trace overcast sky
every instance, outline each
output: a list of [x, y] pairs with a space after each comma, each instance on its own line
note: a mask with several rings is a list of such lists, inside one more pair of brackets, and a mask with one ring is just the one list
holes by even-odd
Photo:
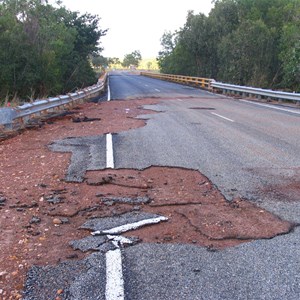
[[[109, 29], [107, 35], [101, 39], [104, 50], [102, 54], [107, 57], [118, 57], [123, 60], [124, 55], [130, 53], [135, 50], [140, 50], [143, 58], [153, 58], [157, 56], [158, 52], [161, 48], [160, 43], [160, 39], [164, 32], [168, 30], [173, 31], [183, 26], [185, 22], [188, 10], [194, 10], [195, 14], [201, 12], [207, 15], [212, 7], [211, 0], [111, 0], [62, 0], [63, 4], [69, 9], [73, 11], [87, 12], [98, 15], [101, 19], [100, 24], [101, 29]], [[48, 1], [53, 3], [54, 1]]]

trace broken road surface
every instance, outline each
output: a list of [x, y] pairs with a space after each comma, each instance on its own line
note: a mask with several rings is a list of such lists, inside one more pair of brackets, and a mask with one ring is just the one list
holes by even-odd
[[0, 299], [6, 299], [280, 299], [298, 299], [300, 292], [300, 249], [299, 228], [300, 216], [299, 159], [300, 141], [300, 119], [299, 115], [215, 95], [193, 88], [143, 77], [122, 72], [110, 74], [110, 93], [113, 101], [82, 104], [63, 117], [44, 121], [36, 127], [1, 143], [0, 181], [1, 235]]

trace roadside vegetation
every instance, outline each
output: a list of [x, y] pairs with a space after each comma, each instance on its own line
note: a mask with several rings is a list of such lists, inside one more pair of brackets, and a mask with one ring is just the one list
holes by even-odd
[[123, 58], [127, 58], [127, 59], [122, 61], [118, 58], [110, 58], [109, 57], [107, 66], [111, 69], [128, 69], [133, 68], [139, 70], [158, 71], [159, 69], [158, 63], [156, 58], [144, 58], [140, 57], [140, 59], [136, 60], [134, 58], [128, 62], [128, 56], [130, 59], [131, 55], [130, 53]]
[[215, 5], [208, 16], [201, 13], [196, 15], [193, 11], [188, 12], [185, 25], [175, 32], [165, 32], [161, 39], [162, 49], [158, 57], [158, 63], [162, 73], [178, 74], [213, 78], [219, 81], [242, 85], [283, 89], [300, 92], [300, 0], [214, 0]]
[[101, 37], [106, 34], [106, 30], [99, 29], [99, 17], [88, 14], [81, 15], [77, 12], [73, 12], [58, 4], [54, 6], [47, 4], [41, 4], [46, 1], [34, 0], [0, 0], [0, 98], [2, 103], [20, 98], [26, 100], [65, 93], [96, 83], [97, 78], [90, 62], [92, 56], [98, 56], [102, 50], [99, 44]]

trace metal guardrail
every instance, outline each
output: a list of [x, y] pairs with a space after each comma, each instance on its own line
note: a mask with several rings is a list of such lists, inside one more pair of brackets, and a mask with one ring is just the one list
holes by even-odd
[[250, 87], [227, 84], [219, 82], [213, 82], [212, 81], [211, 86], [213, 89], [213, 91], [220, 90], [218, 91], [222, 91], [223, 94], [237, 94], [242, 96], [243, 97], [256, 97], [260, 99], [264, 97], [268, 99], [273, 99], [281, 101], [286, 100], [291, 101], [295, 101], [299, 106], [300, 104], [300, 94], [298, 93], [291, 93], [280, 91]]
[[214, 92], [220, 91], [224, 94], [237, 94], [243, 97], [255, 97], [259, 99], [265, 98], [268, 99], [273, 99], [281, 101], [293, 101], [300, 105], [300, 93], [291, 93], [280, 91], [243, 86], [241, 86], [217, 82], [213, 79], [204, 78], [187, 76], [166, 74], [155, 73], [147, 72], [141, 72], [141, 75], [159, 79], [198, 86], [207, 90]]
[[204, 89], [211, 90], [211, 83], [213, 79], [204, 78], [188, 76], [178, 75], [165, 74], [146, 72], [139, 73], [143, 76], [148, 76], [148, 77], [160, 79], [179, 83], [194, 85], [200, 87]]
[[30, 118], [34, 117], [56, 110], [62, 107], [70, 107], [76, 103], [84, 101], [96, 97], [104, 90], [105, 90], [107, 78], [107, 74], [106, 73], [102, 80], [99, 80], [97, 84], [93, 86], [80, 90], [74, 93], [68, 93], [70, 94], [35, 101], [31, 103], [26, 103], [15, 108], [0, 108], [0, 126], [8, 130], [14, 129], [16, 127], [24, 127]]

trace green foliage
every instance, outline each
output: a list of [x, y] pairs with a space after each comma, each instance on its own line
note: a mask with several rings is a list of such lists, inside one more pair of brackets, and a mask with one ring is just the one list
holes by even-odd
[[114, 65], [120, 65], [121, 63], [120, 59], [116, 57], [112, 58], [110, 58], [108, 59], [109, 65], [109, 66]]
[[77, 12], [70, 12], [62, 6], [56, 8], [47, 4], [43, 4], [38, 0], [6, 0], [0, 2], [0, 98], [16, 96], [23, 98], [40, 97], [63, 93], [95, 83], [95, 75], [88, 59], [89, 55], [102, 51], [98, 46], [98, 41], [107, 31], [98, 29], [99, 18], [88, 14], [80, 16]]
[[159, 70], [156, 58], [148, 58], [146, 59], [142, 59], [139, 64], [138, 69], [143, 70], [154, 70], [158, 71]]
[[165, 73], [184, 74], [213, 78], [217, 80], [239, 84], [263, 87], [278, 87], [296, 90], [300, 90], [300, 0], [215, 0], [215, 6], [208, 16], [188, 12], [186, 22], [182, 28], [174, 33], [169, 32], [164, 34], [161, 40], [163, 50], [159, 53], [158, 60], [161, 71]]
[[271, 32], [261, 20], [256, 21], [247, 21], [240, 25], [238, 29], [234, 31], [230, 34], [223, 38], [219, 46], [219, 59], [223, 62], [220, 66], [218, 75], [221, 81], [227, 81], [242, 85], [249, 85], [267, 87], [272, 78], [267, 78], [272, 62], [272, 54], [274, 43], [274, 38]]
[[300, 18], [299, 20], [300, 12], [300, 6], [299, 2], [293, 1], [287, 8], [290, 12], [294, 11], [298, 12], [294, 14], [290, 13], [289, 15], [292, 16], [289, 21], [283, 26], [282, 33], [280, 41], [280, 51], [279, 58], [281, 62], [282, 68], [282, 86], [287, 87], [295, 91], [300, 91]]
[[98, 54], [95, 54], [91, 55], [91, 62], [94, 68], [101, 69], [101, 70], [105, 70], [108, 66], [110, 62], [111, 61], [107, 58], [102, 56], [103, 55]]
[[129, 54], [125, 54], [122, 64], [123, 67], [133, 67], [137, 68], [138, 67], [140, 62], [142, 59], [142, 57], [140, 51], [136, 50]]

